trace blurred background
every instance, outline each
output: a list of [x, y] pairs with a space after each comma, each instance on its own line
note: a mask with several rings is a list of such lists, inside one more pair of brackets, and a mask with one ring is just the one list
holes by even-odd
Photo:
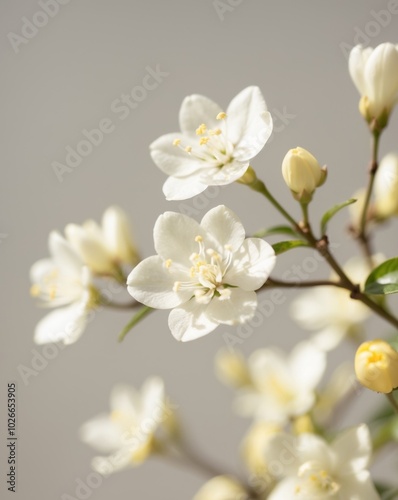
[[[288, 149], [299, 145], [308, 149], [329, 169], [328, 183], [317, 192], [312, 208], [314, 218], [337, 202], [350, 198], [356, 189], [365, 184], [369, 152], [369, 133], [357, 110], [359, 97], [347, 71], [347, 53], [357, 43], [374, 46], [384, 41], [397, 42], [398, 12], [396, 2], [361, 0], [312, 1], [210, 0], [160, 1], [98, 0], [18, 1], [4, 0], [0, 7], [2, 86], [1, 100], [2, 178], [0, 185], [0, 259], [3, 308], [1, 418], [6, 416], [6, 382], [18, 382], [18, 489], [13, 498], [51, 500], [75, 497], [76, 484], [87, 479], [94, 451], [78, 441], [78, 427], [94, 415], [107, 410], [110, 390], [117, 381], [139, 386], [148, 375], [161, 375], [198, 452], [232, 471], [240, 468], [239, 447], [249, 422], [231, 413], [233, 393], [215, 379], [214, 356], [225, 344], [225, 333], [237, 333], [233, 327], [221, 327], [201, 340], [186, 344], [175, 342], [167, 327], [167, 312], [152, 314], [119, 345], [116, 336], [131, 316], [130, 312], [107, 311], [97, 314], [80, 340], [71, 346], [54, 348], [52, 360], [43, 347], [33, 345], [34, 326], [44, 313], [29, 295], [29, 267], [38, 259], [47, 256], [47, 236], [52, 229], [62, 230], [68, 222], [82, 223], [87, 217], [99, 220], [107, 206], [117, 203], [128, 212], [142, 256], [153, 255], [152, 227], [159, 214], [166, 210], [180, 210], [198, 219], [213, 206], [224, 203], [238, 213], [249, 233], [282, 221], [277, 213], [258, 195], [237, 184], [182, 202], [166, 202], [161, 190], [165, 177], [152, 163], [147, 146], [161, 134], [178, 130], [178, 110], [185, 95], [202, 93], [224, 106], [247, 85], [259, 85], [276, 122], [274, 135], [252, 165], [271, 190], [292, 211], [299, 212], [282, 179], [279, 165]], [[141, 467], [113, 475], [92, 491], [91, 499], [190, 499], [206, 478], [155, 459]], [[284, 300], [239, 346], [247, 354], [259, 347], [277, 345], [287, 349], [306, 336], [288, 316], [289, 304], [295, 292], [284, 291]], [[64, 164], [67, 153], [104, 119], [111, 120], [111, 132], [74, 168], [60, 174], [56, 162]], [[352, 425], [364, 419], [380, 399], [368, 393], [357, 393], [340, 426]], [[330, 233], [341, 262], [357, 251], [346, 234], [346, 212], [336, 217]], [[121, 108], [122, 96], [130, 94], [152, 72], [157, 72], [157, 86], [135, 101], [133, 109]], [[375, 245], [389, 257], [397, 255], [397, 225], [379, 231]], [[396, 112], [382, 140], [381, 154], [397, 149], [398, 116]], [[275, 276], [301, 262], [308, 254], [302, 249], [280, 256]], [[386, 465], [397, 466], [397, 455], [385, 453], [374, 466], [375, 478], [386, 478]], [[354, 349], [345, 345], [329, 355], [332, 367], [342, 360], [353, 360]], [[370, 322], [369, 336], [378, 336], [389, 330], [383, 322]], [[6, 441], [2, 433], [1, 467], [5, 471]], [[321, 265], [313, 276], [329, 276], [328, 267]], [[26, 366], [36, 373], [24, 381], [20, 375]], [[1, 496], [10, 494], [2, 477]]]

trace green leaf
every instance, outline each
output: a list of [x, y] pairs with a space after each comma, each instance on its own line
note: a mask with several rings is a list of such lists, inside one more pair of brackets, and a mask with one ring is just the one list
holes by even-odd
[[386, 261], [374, 269], [367, 278], [365, 285], [365, 293], [372, 295], [384, 295], [398, 293], [398, 257]]
[[118, 340], [120, 342], [122, 342], [129, 331], [135, 326], [151, 312], [155, 309], [146, 306], [142, 306], [137, 312], [130, 321], [123, 329], [119, 335]]
[[270, 228], [260, 230], [253, 234], [253, 237], [262, 238], [263, 238], [270, 235], [281, 234], [285, 234], [296, 237], [300, 235], [297, 233], [289, 226], [279, 225], [281, 226], [274, 226]]
[[356, 202], [358, 200], [352, 198], [340, 204], [336, 205], [327, 211], [323, 216], [321, 220], [321, 235], [323, 235], [326, 233], [327, 225], [331, 218], [343, 208]]
[[273, 244], [272, 246], [274, 250], [276, 255], [278, 255], [287, 251], [294, 248], [299, 247], [305, 246], [308, 247], [309, 245], [306, 241], [300, 240], [293, 240], [291, 241], [284, 241]]

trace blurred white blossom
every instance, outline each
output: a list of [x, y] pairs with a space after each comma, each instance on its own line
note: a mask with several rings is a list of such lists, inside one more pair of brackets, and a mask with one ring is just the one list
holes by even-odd
[[228, 476], [216, 476], [203, 485], [194, 497], [193, 500], [249, 500], [249, 496], [243, 486], [236, 480]]
[[180, 109], [179, 120], [181, 132], [172, 133], [162, 136], [150, 145], [152, 159], [158, 167], [169, 176], [163, 187], [163, 192], [168, 200], [180, 200], [190, 198], [204, 191], [208, 186], [229, 184], [239, 179], [248, 169], [250, 162], [263, 148], [272, 132], [272, 120], [259, 87], [250, 86], [240, 92], [231, 102], [225, 113], [220, 106], [208, 98], [200, 95], [192, 95], [185, 98]]
[[398, 215], [398, 155], [394, 153], [390, 153], [384, 157], [381, 161], [375, 176], [374, 192], [375, 198], [374, 206], [376, 217], [383, 219]]

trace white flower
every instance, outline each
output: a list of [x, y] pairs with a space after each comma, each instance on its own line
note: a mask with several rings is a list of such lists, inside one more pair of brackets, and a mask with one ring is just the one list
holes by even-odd
[[305, 341], [296, 345], [289, 356], [275, 348], [261, 349], [256, 351], [249, 357], [248, 364], [252, 381], [252, 387], [238, 391], [235, 405], [238, 412], [245, 416], [254, 416], [257, 420], [282, 424], [288, 423], [291, 418], [300, 416], [310, 410], [315, 401], [315, 389], [322, 377], [326, 367], [326, 358], [325, 353], [316, 347], [313, 343]]
[[93, 220], [89, 220], [80, 226], [75, 224], [68, 224], [64, 230], [68, 240], [84, 262], [94, 272], [100, 275], [111, 275], [121, 278], [120, 264], [126, 264], [135, 265], [138, 260], [137, 252], [133, 243], [127, 217], [125, 213], [118, 207], [113, 206], [108, 208], [103, 215], [102, 228], [98, 223]]
[[127, 281], [129, 293], [138, 301], [150, 307], [161, 309], [172, 309], [169, 316], [169, 327], [176, 340], [188, 341], [198, 338], [211, 332], [220, 324], [232, 325], [245, 322], [254, 315], [257, 305], [256, 290], [264, 284], [275, 264], [275, 253], [269, 244], [258, 238], [245, 238], [245, 230], [236, 215], [224, 206], [219, 206], [207, 212], [200, 224], [191, 218], [178, 213], [167, 212], [159, 217], [154, 228], [154, 244], [158, 255], [143, 260], [130, 274]]
[[[320, 348], [328, 351], [333, 349], [346, 337], [355, 336], [361, 333], [363, 328], [363, 323], [370, 315], [369, 309], [359, 301], [351, 299], [349, 291], [336, 287], [331, 286], [327, 287], [317, 287], [301, 294], [292, 302], [291, 313], [300, 326], [306, 329], [320, 331], [313, 338]], [[368, 265], [362, 257], [354, 257], [347, 262], [344, 269], [349, 278], [356, 284], [362, 285], [370, 272]], [[379, 260], [381, 256], [376, 256], [374, 260]], [[334, 273], [330, 279], [336, 279]]]
[[180, 110], [179, 119], [181, 132], [172, 133], [162, 136], [150, 145], [151, 155], [156, 165], [165, 173], [170, 176], [164, 184], [163, 191], [168, 200], [178, 200], [190, 198], [202, 192], [210, 185], [225, 185], [236, 181], [246, 172], [251, 160], [261, 151], [272, 132], [272, 119], [259, 88], [252, 86], [245, 89], [232, 100], [225, 113], [218, 104], [201, 95], [192, 95], [184, 99]]
[[269, 466], [273, 465], [273, 470], [280, 470], [282, 478], [275, 488], [268, 497], [269, 500], [339, 500], [376, 500], [380, 498], [374, 487], [369, 473], [367, 469], [371, 455], [371, 439], [369, 431], [365, 424], [341, 433], [330, 445], [320, 437], [312, 434], [302, 434], [295, 438], [286, 434], [279, 434], [269, 440], [265, 447], [265, 456]]
[[390, 153], [383, 158], [376, 173], [374, 189], [375, 199], [375, 216], [382, 218], [387, 218], [398, 215], [398, 154]]
[[155, 449], [157, 441], [169, 437], [168, 423], [173, 416], [172, 407], [166, 402], [163, 380], [157, 377], [153, 377], [146, 380], [139, 392], [132, 387], [125, 385], [115, 386], [111, 393], [110, 400], [110, 414], [101, 414], [84, 424], [79, 431], [82, 441], [96, 449], [105, 456], [95, 457], [92, 462], [93, 468], [102, 474], [108, 474], [124, 468], [142, 463]]
[[194, 497], [193, 500], [249, 500], [249, 496], [248, 494], [240, 483], [231, 477], [227, 476], [216, 476], [203, 485]]
[[378, 119], [387, 119], [398, 98], [398, 46], [390, 43], [382, 43], [374, 49], [370, 48], [363, 48], [360, 44], [352, 49], [349, 58], [349, 71], [352, 79], [362, 97], [360, 107], [361, 112], [367, 120]]
[[30, 275], [32, 283], [31, 294], [40, 299], [42, 305], [48, 307], [59, 307], [59, 309], [51, 312], [38, 323], [35, 330], [34, 339], [36, 343], [41, 344], [62, 341], [66, 344], [70, 344], [76, 341], [84, 331], [90, 310], [95, 307], [98, 294], [92, 283], [89, 271], [83, 264], [79, 257], [68, 242], [57, 231], [49, 234], [49, 249], [51, 258], [39, 260], [31, 268]]

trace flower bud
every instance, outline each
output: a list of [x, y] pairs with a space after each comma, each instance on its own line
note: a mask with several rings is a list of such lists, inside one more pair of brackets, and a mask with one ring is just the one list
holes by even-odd
[[376, 173], [374, 190], [375, 198], [375, 214], [377, 218], [384, 219], [398, 215], [398, 154], [390, 153], [383, 158]]
[[244, 439], [242, 446], [242, 452], [243, 458], [249, 471], [256, 475], [265, 477], [267, 470], [267, 464], [264, 451], [266, 446], [271, 438], [276, 434], [283, 431], [283, 427], [275, 423], [269, 423], [260, 421], [254, 423], [249, 430]]
[[382, 340], [374, 340], [372, 341], [363, 343], [358, 349], [355, 358], [355, 370], [357, 378], [362, 385], [374, 391], [384, 393], [389, 393], [394, 389], [398, 387], [398, 352], [389, 344]]
[[303, 203], [307, 203], [311, 201], [312, 195], [316, 188], [320, 186], [325, 182], [327, 173], [326, 167], [321, 168], [315, 157], [310, 152], [300, 147], [288, 151], [282, 163], [282, 174], [287, 185], [290, 189], [295, 199]]
[[228, 476], [216, 476], [203, 485], [202, 487], [195, 496], [193, 500], [248, 500], [249, 496], [243, 487], [234, 479]]
[[102, 228], [107, 247], [110, 252], [116, 261], [123, 263], [129, 264], [134, 266], [139, 260], [138, 253], [134, 245], [129, 222], [127, 216], [123, 210], [116, 206], [111, 206], [104, 213], [102, 221]]
[[240, 388], [251, 384], [251, 377], [245, 360], [242, 355], [238, 352], [226, 350], [222, 350], [216, 355], [215, 362], [215, 366], [217, 375], [220, 380], [227, 385], [231, 386], [234, 388]]
[[361, 113], [369, 124], [376, 121], [378, 131], [382, 130], [387, 124], [390, 113], [397, 100], [398, 94], [398, 47], [390, 43], [382, 43], [374, 49], [370, 48], [364, 48], [360, 45], [355, 46], [351, 51], [349, 58], [349, 70], [351, 77], [361, 96], [359, 108]]

